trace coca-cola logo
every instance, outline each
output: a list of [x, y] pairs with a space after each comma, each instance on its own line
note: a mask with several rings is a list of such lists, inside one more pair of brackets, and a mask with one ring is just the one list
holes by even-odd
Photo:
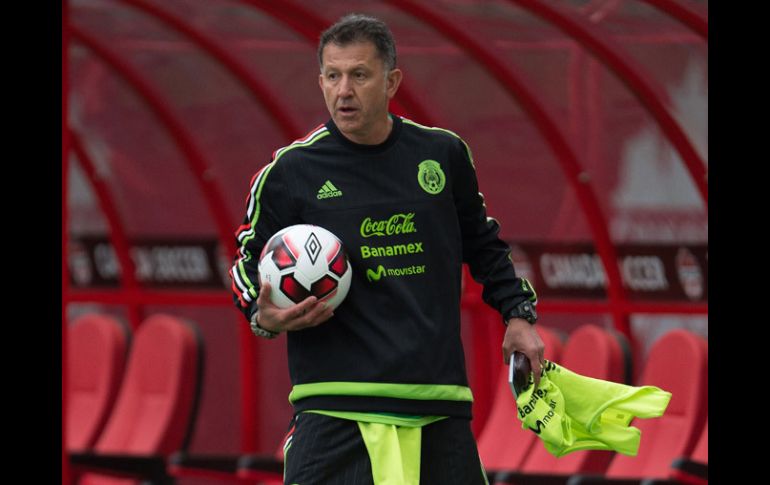
[[411, 213], [405, 214], [399, 213], [391, 216], [390, 218], [382, 220], [374, 220], [368, 217], [363, 220], [360, 227], [360, 233], [362, 237], [367, 238], [375, 236], [389, 236], [393, 235], [415, 233], [417, 232], [413, 219], [416, 213]]

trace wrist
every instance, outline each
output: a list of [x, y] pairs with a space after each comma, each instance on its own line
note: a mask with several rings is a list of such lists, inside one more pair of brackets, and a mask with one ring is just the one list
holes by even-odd
[[265, 328], [259, 325], [258, 317], [259, 315], [258, 309], [252, 313], [250, 321], [250, 326], [253, 333], [258, 336], [269, 339], [273, 339], [277, 337], [280, 333]]
[[503, 316], [504, 323], [507, 325], [510, 320], [516, 318], [522, 319], [533, 325], [538, 318], [534, 303], [528, 300], [524, 300], [506, 312]]

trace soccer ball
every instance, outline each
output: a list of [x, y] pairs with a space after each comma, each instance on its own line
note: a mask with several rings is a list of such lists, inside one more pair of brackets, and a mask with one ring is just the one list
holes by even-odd
[[286, 308], [301, 302], [309, 296], [314, 295], [333, 309], [343, 301], [349, 291], [352, 275], [352, 269], [341, 241], [333, 234], [322, 227], [306, 224], [299, 224], [284, 228], [271, 237], [262, 250], [258, 267], [260, 281], [271, 284], [271, 300], [277, 307]]

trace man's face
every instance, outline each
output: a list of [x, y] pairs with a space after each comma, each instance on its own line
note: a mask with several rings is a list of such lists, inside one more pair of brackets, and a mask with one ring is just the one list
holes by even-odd
[[388, 102], [395, 94], [401, 79], [401, 71], [396, 68], [386, 73], [384, 63], [377, 54], [376, 46], [370, 42], [357, 42], [342, 46], [330, 43], [325, 46], [322, 52], [323, 62], [319, 82], [328, 109], [336, 126], [349, 140], [362, 144], [377, 144], [383, 142], [388, 136], [391, 126], [388, 116]]

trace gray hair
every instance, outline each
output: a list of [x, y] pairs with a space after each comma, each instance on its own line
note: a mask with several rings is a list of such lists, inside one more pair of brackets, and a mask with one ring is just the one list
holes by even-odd
[[319, 65], [323, 67], [322, 53], [325, 46], [330, 42], [342, 46], [357, 42], [370, 42], [375, 45], [378, 55], [384, 63], [387, 72], [396, 67], [396, 48], [392, 33], [384, 22], [376, 18], [360, 14], [348, 14], [340, 19], [321, 34], [318, 50]]

